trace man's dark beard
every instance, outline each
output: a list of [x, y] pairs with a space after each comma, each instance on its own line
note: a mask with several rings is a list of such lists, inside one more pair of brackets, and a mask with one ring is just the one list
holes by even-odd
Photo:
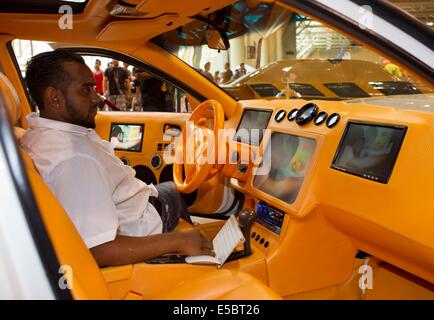
[[[73, 124], [87, 128], [94, 129], [95, 129], [96, 126], [94, 118], [89, 120], [89, 116], [87, 119], [77, 119], [77, 116], [75, 112], [75, 108], [73, 107], [66, 100], [66, 105], [67, 111], [69, 118], [71, 124]], [[88, 115], [88, 117], [91, 112], [91, 110]]]

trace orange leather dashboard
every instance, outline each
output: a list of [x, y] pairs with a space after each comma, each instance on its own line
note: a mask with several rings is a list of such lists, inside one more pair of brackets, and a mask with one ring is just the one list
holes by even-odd
[[[298, 270], [290, 260], [306, 267], [302, 260], [307, 253], [324, 259], [325, 266], [332, 255], [339, 262], [337, 268], [347, 263], [357, 248], [411, 272], [424, 279], [434, 283], [434, 235], [432, 231], [432, 216], [434, 209], [432, 198], [434, 187], [428, 177], [434, 177], [434, 167], [430, 165], [434, 160], [433, 143], [434, 129], [431, 124], [434, 119], [433, 107], [418, 108], [405, 108], [395, 105], [393, 100], [378, 101], [370, 100], [349, 103], [338, 101], [309, 101], [316, 103], [321, 111], [340, 114], [340, 121], [331, 129], [324, 124], [316, 126], [312, 121], [302, 126], [286, 119], [278, 123], [274, 118], [279, 110], [299, 109], [308, 102], [303, 100], [287, 100], [277, 101], [251, 100], [238, 103], [234, 116], [226, 124], [226, 128], [236, 129], [244, 109], [273, 110], [268, 127], [273, 132], [279, 132], [314, 139], [316, 143], [312, 158], [300, 191], [295, 201], [289, 204], [254, 187], [252, 171], [256, 168], [251, 160], [248, 165], [248, 170], [242, 175], [237, 169], [239, 163], [226, 166], [223, 172], [230, 177], [232, 186], [245, 193], [252, 207], [261, 201], [284, 212], [285, 216], [280, 236], [256, 224], [252, 231], [269, 241], [267, 249], [258, 243], [256, 247], [266, 253], [267, 258], [270, 286], [282, 294], [299, 290], [290, 281], [300, 282], [295, 276], [310, 274], [307, 270]], [[380, 183], [331, 168], [332, 163], [348, 121], [353, 121], [406, 127], [407, 131], [388, 182]], [[251, 149], [259, 156], [270, 138], [265, 136], [260, 147], [249, 146], [229, 140], [232, 150]], [[284, 272], [286, 276], [284, 281], [279, 280], [279, 273]], [[305, 247], [304, 254], [300, 253], [301, 247]], [[256, 165], [261, 161], [256, 155]], [[345, 275], [350, 270], [341, 270]], [[328, 268], [323, 266], [323, 273]]]

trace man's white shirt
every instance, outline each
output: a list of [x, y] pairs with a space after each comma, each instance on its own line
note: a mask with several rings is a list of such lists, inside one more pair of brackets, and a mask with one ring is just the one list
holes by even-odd
[[67, 212], [86, 244], [90, 248], [114, 240], [117, 234], [128, 236], [145, 236], [162, 232], [162, 221], [156, 209], [148, 202], [149, 196], [158, 196], [158, 192], [152, 184], [148, 185], [135, 177], [135, 170], [128, 166], [115, 156], [113, 147], [109, 142], [101, 139], [93, 129], [40, 117], [37, 113], [31, 113], [27, 118], [29, 127], [21, 140], [21, 144], [33, 160], [40, 174]]

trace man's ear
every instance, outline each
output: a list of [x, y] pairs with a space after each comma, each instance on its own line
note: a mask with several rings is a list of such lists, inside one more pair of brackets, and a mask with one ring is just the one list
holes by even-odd
[[44, 96], [45, 104], [48, 108], [56, 110], [57, 109], [61, 109], [64, 105], [64, 96], [61, 90], [55, 88], [51, 86], [45, 89]]

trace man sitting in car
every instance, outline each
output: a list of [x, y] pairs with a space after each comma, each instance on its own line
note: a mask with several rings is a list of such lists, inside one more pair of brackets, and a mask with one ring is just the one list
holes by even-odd
[[110, 142], [102, 140], [94, 130], [96, 113], [100, 99], [95, 90], [95, 79], [81, 56], [62, 50], [42, 53], [30, 59], [27, 66], [26, 80], [30, 93], [38, 105], [39, 113], [32, 113], [27, 117], [29, 127], [22, 140], [22, 144], [33, 160], [40, 174], [66, 210], [81, 236], [100, 266], [120, 265], [139, 262], [145, 259], [169, 253], [177, 253], [185, 255], [211, 254], [212, 243], [196, 230], [179, 232], [174, 230], [180, 216], [185, 214], [185, 203], [181, 195], [171, 182], [155, 186], [146, 184], [135, 177], [135, 171], [117, 158]]

